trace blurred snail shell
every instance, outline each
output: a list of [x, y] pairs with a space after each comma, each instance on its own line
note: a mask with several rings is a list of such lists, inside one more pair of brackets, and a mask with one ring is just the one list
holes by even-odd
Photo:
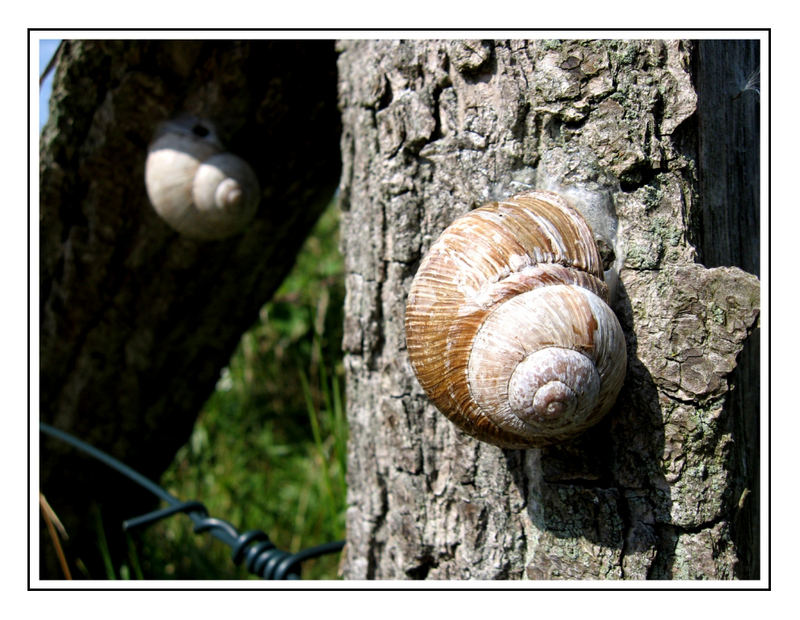
[[602, 263], [593, 235], [583, 218], [558, 193], [533, 191], [481, 207], [455, 220], [439, 237], [421, 263], [408, 295], [405, 322], [407, 346], [411, 364], [424, 391], [439, 410], [464, 431], [479, 439], [505, 448], [537, 447], [567, 440], [598, 422], [611, 408], [622, 385], [626, 368], [626, 352], [623, 331], [608, 303]]
[[152, 205], [161, 218], [182, 235], [199, 240], [221, 239], [239, 233], [255, 215], [260, 199], [259, 183], [254, 171], [244, 160], [224, 150], [217, 139], [212, 125], [208, 122], [189, 117], [167, 122], [160, 127], [149, 147], [145, 168], [145, 180], [148, 196]]

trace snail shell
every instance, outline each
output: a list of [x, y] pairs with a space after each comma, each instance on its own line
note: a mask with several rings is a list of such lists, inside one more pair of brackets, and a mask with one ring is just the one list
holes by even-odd
[[206, 121], [184, 118], [166, 123], [159, 129], [149, 148], [145, 168], [145, 182], [150, 202], [160, 217], [181, 234], [197, 240], [221, 239], [240, 232], [255, 215], [260, 198], [259, 183], [254, 171], [244, 160], [224, 150], [218, 141], [212, 126]]
[[552, 192], [534, 191], [483, 206], [455, 220], [434, 244], [421, 263], [410, 290], [405, 317], [406, 339], [410, 360], [422, 388], [440, 411], [468, 434], [501, 447], [518, 448], [536, 447], [567, 440], [599, 421], [612, 406], [623, 383], [626, 366], [626, 350], [622, 328], [608, 304], [601, 259], [590, 228], [564, 198]]

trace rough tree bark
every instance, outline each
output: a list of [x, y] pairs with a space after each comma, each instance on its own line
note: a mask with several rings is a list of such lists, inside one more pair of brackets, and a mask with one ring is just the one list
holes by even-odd
[[[706, 227], [735, 201], [757, 222], [757, 183], [737, 196], [718, 186], [711, 201], [702, 192], [715, 185], [709, 170], [721, 164], [704, 143], [721, 121], [710, 107], [698, 123], [698, 97], [718, 96], [727, 110], [752, 105], [753, 92], [742, 92], [710, 67], [731, 50], [705, 46], [705, 65], [698, 62], [698, 43], [686, 41], [356, 41], [339, 43], [339, 95], [343, 116], [341, 197], [347, 276], [344, 341], [350, 435], [348, 536], [342, 571], [347, 578], [721, 579], [758, 577], [757, 561], [749, 556], [753, 527], [741, 527], [741, 507], [748, 508], [757, 445], [747, 445], [740, 416], [758, 420], [758, 397], [738, 409], [730, 406], [730, 372], [759, 312], [758, 278], [732, 265], [710, 268], [697, 263], [696, 243], [711, 257], [715, 238]], [[628, 375], [615, 408], [599, 426], [566, 445], [525, 451], [503, 450], [465, 436], [431, 406], [414, 378], [405, 350], [403, 323], [405, 298], [422, 254], [455, 217], [486, 202], [512, 194], [526, 186], [580, 188], [608, 197], [619, 219], [614, 250], [619, 277], [614, 306], [627, 335]], [[758, 367], [742, 378], [741, 391], [758, 394]], [[751, 238], [753, 229], [736, 230], [739, 215], [729, 221], [726, 236]], [[744, 144], [743, 159], [758, 158], [757, 148]]]
[[[297, 250], [331, 196], [341, 173], [334, 42], [132, 41], [69, 41], [64, 44], [55, 75], [49, 120], [41, 138], [40, 269], [40, 419], [81, 437], [152, 478], [158, 478], [189, 435], [196, 416], [240, 338], [291, 267]], [[149, 142], [157, 123], [186, 112], [213, 121], [226, 147], [252, 164], [262, 187], [262, 201], [256, 218], [244, 233], [224, 241], [194, 242], [181, 237], [161, 221], [150, 207], [144, 185], [144, 164]], [[41, 446], [41, 488], [70, 533], [69, 559], [81, 556], [95, 578], [104, 575], [97, 555], [91, 505], [98, 504], [109, 535], [119, 531], [120, 520], [149, 508], [152, 499], [101, 465], [56, 442], [44, 439]], [[42, 539], [42, 576], [59, 577], [49, 541]]]

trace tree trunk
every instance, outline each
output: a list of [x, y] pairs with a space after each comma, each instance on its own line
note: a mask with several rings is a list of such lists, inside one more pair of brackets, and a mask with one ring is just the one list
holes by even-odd
[[[193, 422], [240, 338], [291, 267], [297, 250], [332, 194], [340, 173], [338, 142], [340, 131], [336, 97], [335, 49], [332, 42], [70, 41], [64, 43], [55, 76], [49, 119], [41, 138], [40, 271], [40, 419], [74, 434], [111, 454], [156, 480], [191, 433]], [[244, 233], [221, 241], [197, 242], [175, 233], [152, 210], [144, 187], [144, 162], [157, 123], [185, 113], [213, 121], [226, 148], [251, 163], [261, 184], [261, 203], [255, 219]], [[103, 576], [90, 509], [98, 504], [108, 535], [120, 532], [120, 520], [149, 509], [152, 499], [100, 464], [55, 441], [41, 441], [41, 488], [70, 535], [70, 560], [80, 555], [94, 577]], [[49, 542], [42, 540], [42, 576], [59, 577]]]
[[[350, 436], [348, 536], [342, 571], [347, 578], [720, 579], [759, 577], [752, 524], [742, 527], [741, 507], [749, 508], [758, 443], [747, 443], [742, 417], [758, 420], [758, 367], [739, 386], [748, 406], [731, 407], [730, 374], [758, 315], [758, 278], [734, 266], [707, 268], [695, 261], [700, 238], [704, 256], [713, 256], [714, 237], [704, 228], [730, 206], [732, 188], [716, 188], [713, 201], [706, 192], [718, 164], [705, 141], [716, 138], [720, 120], [701, 98], [738, 94], [712, 77], [710, 60], [731, 52], [729, 47], [701, 46], [685, 41], [355, 41], [339, 43], [339, 95], [343, 116], [341, 200], [347, 275], [344, 342]], [[614, 408], [602, 423], [569, 443], [540, 449], [505, 450], [477, 441], [460, 432], [430, 404], [415, 379], [406, 354], [403, 326], [406, 296], [421, 257], [455, 216], [528, 187], [558, 188], [572, 196], [592, 196], [614, 208], [607, 229], [615, 255], [614, 308], [626, 333], [628, 360], [626, 382]], [[757, 222], [757, 176], [737, 200]], [[726, 100], [726, 111], [752, 105], [753, 91]], [[742, 158], [757, 169], [757, 143], [743, 146]], [[742, 230], [741, 241], [757, 251], [752, 228]], [[736, 238], [737, 215], [727, 220], [729, 239]]]

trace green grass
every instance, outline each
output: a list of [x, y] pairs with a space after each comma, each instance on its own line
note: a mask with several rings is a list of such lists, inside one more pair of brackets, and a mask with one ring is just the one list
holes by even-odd
[[[261, 313], [259, 323], [245, 334], [198, 419], [189, 442], [179, 450], [170, 469], [162, 476], [161, 484], [179, 498], [203, 501], [211, 515], [231, 522], [239, 531], [262, 529], [280, 549], [295, 552], [311, 546], [344, 538], [346, 447], [346, 426], [342, 396], [341, 330], [344, 293], [342, 259], [337, 249], [338, 213], [332, 205], [322, 217], [301, 251], [295, 268]], [[207, 534], [194, 535], [189, 518], [178, 515], [148, 528], [136, 541], [137, 554], [131, 555], [131, 566], [123, 574], [151, 579], [226, 579], [255, 578], [231, 561], [229, 548]], [[332, 579], [337, 577], [338, 553], [303, 564], [303, 579]]]

